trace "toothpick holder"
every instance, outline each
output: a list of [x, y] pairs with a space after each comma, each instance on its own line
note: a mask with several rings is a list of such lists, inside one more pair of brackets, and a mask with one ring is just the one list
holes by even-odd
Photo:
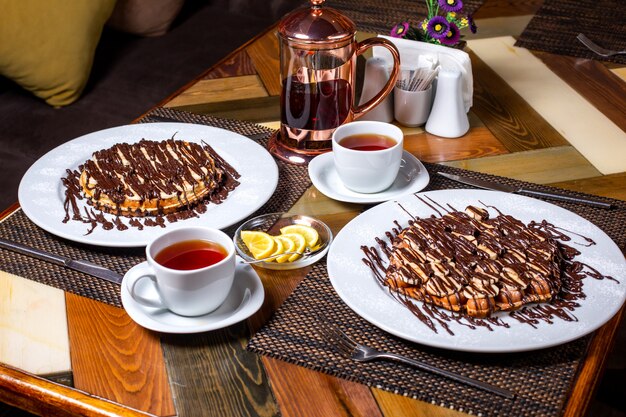
[[428, 119], [431, 111], [432, 97], [432, 85], [426, 89], [416, 91], [404, 90], [396, 86], [394, 89], [394, 115], [397, 122], [404, 126], [411, 127], [415, 127], [423, 125]]

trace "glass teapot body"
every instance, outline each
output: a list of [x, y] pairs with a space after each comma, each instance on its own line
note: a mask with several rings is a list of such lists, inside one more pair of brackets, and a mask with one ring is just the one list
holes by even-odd
[[281, 143], [290, 148], [302, 152], [318, 153], [330, 149], [330, 139], [334, 130], [344, 123], [354, 119], [353, 107], [355, 66], [354, 42], [334, 49], [314, 50], [303, 49], [298, 46], [290, 45], [288, 41], [283, 40], [281, 44], [281, 73], [282, 77], [281, 108]]
[[[334, 130], [341, 125], [356, 119], [382, 101], [393, 89], [399, 66], [399, 58], [396, 48], [385, 39], [371, 38], [357, 44], [354, 23], [334, 9], [322, 8], [319, 1], [310, 8], [303, 8], [285, 17], [279, 25], [281, 94], [280, 100], [281, 116], [280, 130], [270, 139], [269, 150], [278, 157], [292, 163], [307, 163], [315, 156], [331, 150], [331, 140]], [[387, 47], [391, 51], [395, 61], [389, 82], [373, 99], [361, 106], [354, 105], [356, 64], [357, 56], [374, 45]]]

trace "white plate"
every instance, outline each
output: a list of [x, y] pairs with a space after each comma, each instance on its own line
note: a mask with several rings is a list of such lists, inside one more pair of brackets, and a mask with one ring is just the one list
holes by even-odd
[[[144, 227], [143, 231], [132, 227], [124, 231], [103, 229], [99, 224], [91, 234], [86, 235], [89, 225], [77, 221], [61, 222], [66, 213], [63, 206], [65, 189], [60, 179], [66, 175], [66, 169], [75, 169], [91, 157], [93, 152], [110, 147], [119, 142], [134, 143], [142, 139], [163, 140], [172, 137], [197, 143], [203, 141], [212, 146], [218, 154], [236, 169], [241, 176], [239, 180], [240, 184], [221, 204], [208, 204], [206, 212], [196, 217], [172, 223], [166, 222], [166, 229], [170, 230], [178, 227], [199, 225], [223, 229], [243, 219], [258, 209], [271, 197], [278, 183], [278, 168], [273, 158], [262, 146], [244, 136], [222, 129], [200, 125], [181, 123], [149, 123], [116, 127], [88, 134], [68, 142], [50, 151], [33, 164], [23, 177], [19, 187], [18, 198], [23, 211], [35, 224], [54, 235], [81, 243], [113, 247], [132, 247], [145, 246], [163, 231], [162, 227]], [[106, 214], [107, 219], [114, 219], [113, 215]], [[81, 207], [85, 205], [84, 200], [78, 202]]]
[[[132, 271], [144, 263], [131, 268], [126, 274], [121, 284], [121, 298], [123, 306], [131, 319], [144, 328], [165, 333], [193, 333], [204, 332], [223, 328], [239, 322], [254, 314], [262, 305], [264, 298], [264, 289], [261, 281], [257, 274], [251, 266], [240, 263], [241, 259], [237, 257], [238, 261], [235, 278], [232, 289], [224, 303], [216, 310], [206, 315], [195, 317], [187, 317], [176, 315], [168, 310], [143, 306], [134, 301], [129, 292], [128, 286], [133, 284], [127, 281]], [[150, 280], [145, 280], [137, 285], [136, 289], [143, 295], [149, 298], [156, 298], [155, 289]]]
[[308, 165], [309, 175], [314, 186], [322, 193], [332, 199], [345, 202], [367, 204], [387, 201], [408, 194], [420, 191], [428, 185], [430, 177], [424, 166], [415, 156], [404, 150], [400, 171], [393, 184], [387, 189], [381, 192], [369, 194], [355, 192], [345, 187], [339, 177], [334, 165], [332, 152], [325, 153], [315, 157]]
[[[363, 262], [364, 255], [359, 246], [364, 245], [377, 247], [375, 237], [384, 238], [384, 233], [395, 227], [393, 221], [397, 220], [403, 228], [408, 225], [409, 213], [419, 217], [427, 217], [436, 213], [414, 196], [407, 196], [397, 201], [390, 201], [372, 208], [358, 216], [345, 226], [335, 238], [328, 255], [328, 271], [332, 285], [345, 303], [363, 318], [382, 329], [401, 338], [426, 345], [453, 350], [479, 352], [507, 352], [524, 351], [548, 347], [571, 341], [594, 331], [614, 316], [626, 299], [626, 260], [617, 245], [599, 228], [576, 214], [554, 205], [538, 200], [518, 195], [481, 190], [442, 190], [420, 193], [421, 197], [428, 196], [443, 206], [449, 204], [460, 211], [469, 205], [493, 205], [504, 213], [515, 216], [526, 224], [532, 220], [547, 220], [557, 226], [592, 238], [597, 244], [589, 247], [567, 243], [582, 252], [574, 259], [594, 267], [603, 274], [611, 276], [619, 281], [597, 280], [590, 277], [585, 278], [583, 291], [586, 295], [585, 299], [579, 300], [581, 306], [574, 310], [573, 315], [578, 318], [578, 322], [569, 322], [556, 318], [551, 325], [541, 321], [535, 328], [517, 321], [504, 312], [497, 313], [502, 320], [509, 324], [510, 328], [494, 326], [492, 332], [485, 328], [470, 329], [453, 321], [448, 323], [454, 335], [449, 334], [439, 326], [437, 334], [429, 329], [405, 307], [393, 298], [386, 289], [379, 285], [372, 272]], [[573, 242], [582, 242], [581, 238], [571, 234]]]

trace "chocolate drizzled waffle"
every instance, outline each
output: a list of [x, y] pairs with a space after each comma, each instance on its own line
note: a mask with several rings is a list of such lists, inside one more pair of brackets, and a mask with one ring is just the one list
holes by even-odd
[[517, 309], [526, 304], [551, 300], [561, 289], [561, 274], [559, 266], [559, 250], [555, 241], [545, 231], [528, 226], [512, 216], [501, 214], [491, 219], [485, 209], [469, 206], [464, 212], [452, 211], [439, 218], [434, 217], [413, 220], [393, 241], [385, 282], [391, 289], [413, 298], [457, 312], [462, 312], [474, 317], [485, 317], [496, 311]]
[[220, 158], [209, 146], [179, 140], [169, 139], [158, 142], [143, 139], [135, 144], [120, 143], [110, 148], [95, 152], [92, 158], [83, 165], [80, 177], [80, 184], [91, 205], [100, 210], [114, 214], [132, 217], [139, 216], [168, 214], [183, 208], [190, 208], [195, 204], [218, 190], [226, 177]]

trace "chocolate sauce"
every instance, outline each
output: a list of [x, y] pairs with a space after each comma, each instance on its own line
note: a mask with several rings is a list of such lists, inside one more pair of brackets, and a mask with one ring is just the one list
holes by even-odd
[[129, 221], [130, 226], [135, 227], [139, 230], [143, 230], [144, 226], [143, 225], [139, 220], [135, 218], [131, 218]]
[[553, 238], [562, 241], [570, 241], [571, 239], [568, 235], [562, 232], [567, 232], [575, 235], [585, 240], [586, 244], [575, 242], [573, 243], [579, 244], [586, 247], [592, 246], [596, 244], [592, 239], [572, 231], [558, 227], [550, 223], [545, 220], [538, 223], [534, 221], [529, 222], [529, 227], [534, 228], [541, 229], [549, 233], [551, 233]]
[[[618, 280], [574, 259], [580, 252], [564, 243], [572, 240], [565, 232], [570, 232], [546, 221], [525, 223], [491, 206], [499, 215], [490, 219], [486, 209], [470, 206], [462, 213], [449, 206], [449, 211], [433, 200], [415, 196], [441, 217], [417, 218], [401, 206], [410, 218], [408, 227], [403, 229], [396, 219], [391, 231], [385, 232], [385, 239], [375, 238], [378, 247], [360, 246], [365, 255], [363, 262], [372, 270], [377, 281], [399, 302], [406, 307], [425, 325], [436, 333], [441, 328], [453, 335], [448, 323], [452, 321], [472, 329], [483, 327], [491, 330], [495, 327], [510, 327], [502, 318], [490, 314], [499, 310], [513, 310], [508, 314], [516, 320], [534, 327], [543, 322], [551, 324], [554, 320], [577, 321], [574, 311], [585, 296], [583, 289], [583, 278]], [[478, 314], [469, 315], [462, 309], [461, 299], [467, 300], [467, 308], [475, 304]], [[595, 245], [593, 239], [571, 232], [585, 241], [584, 246]], [[479, 317], [486, 312], [488, 317]]]
[[[66, 170], [66, 176], [61, 179], [65, 189], [64, 209], [66, 214], [62, 221], [66, 223], [70, 220], [82, 222], [89, 225], [86, 235], [92, 233], [95, 228], [99, 226], [106, 230], [116, 229], [122, 231], [132, 227], [140, 231], [147, 227], [166, 227], [166, 223], [171, 223], [195, 217], [206, 212], [208, 204], [220, 204], [239, 184], [240, 174], [208, 145], [203, 141], [202, 145], [175, 140], [173, 138], [158, 142], [143, 139], [134, 145], [125, 143], [117, 144], [110, 148], [95, 152], [92, 159], [87, 161], [76, 170]], [[156, 201], [156, 209], [154, 213], [144, 212], [137, 208], [134, 212], [123, 213], [121, 206], [130, 196], [136, 199], [141, 203], [148, 201]], [[80, 181], [81, 173], [85, 176], [84, 184], [90, 184], [89, 179], [93, 178], [97, 183], [97, 189], [93, 190], [93, 196], [86, 201], [94, 208], [81, 211], [78, 202], [85, 197]], [[181, 206], [177, 211], [168, 214], [159, 204], [162, 195], [175, 196]], [[183, 184], [197, 184], [199, 180], [208, 191], [202, 199], [197, 200], [195, 188], [187, 192]], [[116, 205], [112, 208], [104, 205], [98, 201], [104, 194]], [[103, 211], [115, 215], [113, 221], [108, 220]]]

